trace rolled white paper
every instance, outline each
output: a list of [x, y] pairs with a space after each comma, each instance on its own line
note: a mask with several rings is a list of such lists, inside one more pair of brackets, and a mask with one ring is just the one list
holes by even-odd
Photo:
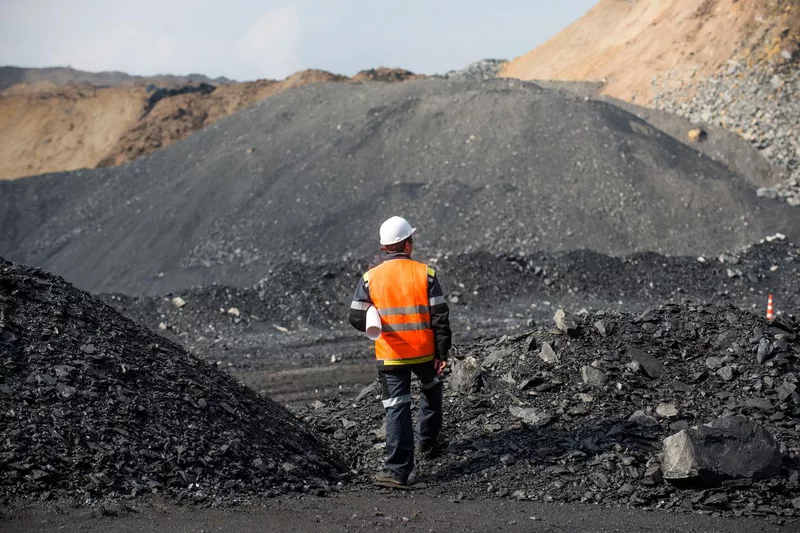
[[366, 318], [366, 333], [368, 338], [373, 341], [377, 340], [381, 336], [382, 328], [380, 316], [377, 310], [374, 306], [370, 306], [367, 311]]

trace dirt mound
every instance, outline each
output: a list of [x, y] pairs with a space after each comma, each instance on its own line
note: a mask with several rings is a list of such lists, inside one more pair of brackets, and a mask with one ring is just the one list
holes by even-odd
[[155, 492], [186, 501], [213, 501], [250, 494], [278, 493], [290, 490], [325, 491], [336, 474], [331, 454], [291, 414], [270, 399], [262, 397], [172, 343], [139, 326], [59, 278], [40, 271], [0, 260], [0, 355], [3, 371], [0, 381], [0, 498], [51, 497], [110, 498]]
[[619, 0], [600, 0], [587, 14], [541, 46], [525, 55], [510, 61], [501, 72], [502, 76], [531, 80], [603, 81], [603, 94], [646, 105], [652, 102], [655, 92], [652, 85], [654, 78], [670, 71], [672, 83], [690, 82], [695, 76], [710, 76], [743, 48], [755, 56], [772, 53], [793, 15], [791, 11], [797, 9], [796, 2], [789, 0], [771, 0], [764, 2], [751, 2], [735, 0], [669, 0], [657, 2], [631, 2]]
[[[520, 256], [479, 253], [456, 255], [429, 262], [442, 273], [444, 290], [452, 308], [455, 334], [462, 339], [473, 335], [467, 329], [480, 329], [473, 318], [497, 315], [508, 321], [505, 328], [514, 329], [531, 318], [538, 320], [551, 317], [557, 306], [580, 307], [594, 311], [611, 308], [641, 310], [664, 302], [677, 303], [688, 300], [730, 304], [757, 312], [766, 310], [767, 294], [773, 294], [777, 313], [800, 313], [800, 289], [794, 281], [800, 277], [800, 250], [787, 242], [760, 243], [741, 254], [699, 259], [692, 257], [667, 257], [651, 253], [614, 257], [586, 251]], [[164, 295], [131, 297], [118, 294], [99, 295], [104, 301], [132, 319], [186, 346], [193, 353], [213, 359], [220, 357], [237, 364], [246, 363], [244, 354], [267, 357], [269, 342], [258, 339], [265, 332], [279, 337], [276, 325], [298, 333], [310, 328], [347, 333], [338, 330], [348, 311], [357, 277], [371, 266], [365, 263], [346, 262], [318, 265], [291, 263], [276, 266], [252, 287], [211, 286], [189, 288]], [[487, 283], [486, 272], [493, 272], [499, 281]], [[179, 308], [171, 301], [178, 296], [186, 303]]]
[[110, 88], [100, 87], [84, 82], [66, 85], [46, 80], [10, 87], [0, 94], [0, 180], [61, 171], [119, 165], [178, 141], [253, 103], [286, 90], [314, 83], [331, 82], [403, 81], [422, 77], [400, 69], [379, 68], [359, 73], [353, 79], [319, 70], [301, 71], [281, 81], [267, 80], [239, 83], [211, 84], [199, 80], [190, 84], [179, 84], [173, 79], [147, 79]]
[[375, 231], [388, 209], [403, 213], [422, 228], [418, 252], [427, 257], [453, 252], [524, 253], [585, 248], [616, 255], [648, 250], [671, 254], [730, 252], [780, 230], [795, 242], [800, 239], [794, 211], [776, 201], [757, 198], [746, 180], [618, 107], [511, 80], [468, 82], [433, 79], [397, 84], [315, 84], [284, 92], [211, 126], [188, 140], [122, 167], [0, 183], [0, 212], [3, 217], [0, 252], [15, 260], [48, 268], [91, 291], [156, 294], [199, 284], [253, 285], [267, 266], [292, 259], [320, 263], [350, 257], [371, 257], [375, 252]]
[[118, 138], [108, 151], [108, 155], [95, 166], [116, 166], [153, 152], [185, 138], [227, 116], [254, 103], [286, 90], [313, 83], [346, 81], [348, 78], [323, 71], [309, 70], [297, 73], [282, 81], [263, 80], [252, 82], [226, 84], [206, 93], [198, 92], [179, 93], [160, 101], [149, 110], [145, 109], [142, 117]]
[[[443, 455], [423, 461], [420, 472], [429, 489], [469, 497], [508, 498], [543, 501], [584, 502], [668, 509], [723, 512], [752, 515], [798, 516], [792, 502], [800, 485], [800, 456], [798, 374], [800, 370], [800, 323], [788, 317], [772, 323], [732, 307], [685, 304], [661, 306], [638, 314], [607, 312], [566, 317], [566, 327], [562, 331], [552, 322], [520, 335], [489, 338], [458, 347], [449, 375], [444, 433], [449, 443]], [[684, 490], [664, 481], [661, 457], [663, 439], [685, 428], [739, 413], [765, 427], [779, 442], [785, 458], [779, 473], [766, 479], [736, 479]], [[365, 389], [356, 401], [320, 403], [304, 411], [304, 418], [349, 460], [363, 482], [382, 464], [383, 410], [374, 390]]]

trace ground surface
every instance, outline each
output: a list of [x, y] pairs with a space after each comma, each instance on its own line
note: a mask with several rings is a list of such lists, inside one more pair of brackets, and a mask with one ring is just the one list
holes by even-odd
[[403, 495], [382, 495], [363, 492], [327, 498], [313, 498], [266, 500], [258, 504], [231, 509], [202, 509], [179, 507], [168, 504], [147, 504], [133, 512], [110, 510], [111, 516], [102, 516], [103, 512], [37, 504], [4, 510], [0, 522], [4, 533], [32, 533], [57, 531], [67, 533], [131, 533], [145, 531], [168, 533], [257, 532], [262, 531], [333, 532], [361, 530], [377, 531], [444, 532], [524, 531], [577, 533], [634, 532], [665, 533], [749, 533], [754, 532], [779, 533], [796, 531], [797, 524], [779, 525], [762, 520], [739, 518], [717, 518], [706, 516], [613, 508], [579, 504], [567, 505], [503, 501], [461, 501], [430, 496], [422, 493]]
[[[797, 466], [789, 462], [785, 472], [767, 482], [687, 492], [662, 484], [648, 484], [643, 472], [665, 436], [676, 430], [671, 419], [657, 426], [639, 427], [627, 419], [637, 409], [651, 410], [660, 402], [676, 403], [683, 423], [700, 423], [724, 413], [748, 413], [775, 433], [793, 457], [797, 457], [796, 396], [797, 348], [787, 331], [769, 329], [761, 317], [767, 293], [774, 293], [780, 315], [795, 311], [800, 297], [796, 281], [800, 264], [795, 246], [778, 241], [755, 246], [744, 253], [716, 258], [665, 258], [652, 253], [618, 259], [587, 252], [496, 257], [482, 253], [445, 258], [438, 263], [452, 308], [456, 342], [453, 365], [468, 355], [487, 362], [479, 394], [471, 394], [448, 378], [447, 434], [452, 444], [445, 458], [423, 465], [430, 494], [582, 502], [622, 503], [639, 507], [791, 518]], [[0, 341], [9, 374], [0, 385], [0, 410], [13, 424], [2, 460], [17, 479], [14, 495], [34, 489], [23, 482], [30, 475], [39, 496], [124, 496], [155, 475], [189, 502], [213, 502], [247, 493], [247, 482], [234, 494], [226, 489], [187, 489], [180, 477], [189, 461], [203, 469], [202, 449], [173, 422], [194, 417], [201, 403], [192, 383], [217, 381], [226, 385], [204, 395], [209, 406], [199, 425], [226, 426], [255, 401], [206, 365], [195, 364], [198, 369], [165, 368], [158, 351], [138, 344], [157, 345], [160, 339], [51, 275], [6, 264], [0, 298]], [[350, 467], [349, 487], [362, 487], [381, 462], [381, 411], [373, 389], [352, 397], [375, 378], [369, 343], [344, 323], [357, 272], [342, 265], [298, 265], [276, 271], [254, 288], [212, 287], [191, 289], [161, 298], [103, 295], [104, 300], [137, 321], [178, 342], [255, 389], [288, 404]], [[71, 457], [100, 478], [76, 476], [48, 491], [64, 457], [58, 435], [21, 429], [55, 420], [63, 435], [88, 434], [73, 427], [76, 398], [85, 403], [84, 418], [108, 408], [114, 421], [113, 444], [105, 457], [140, 454], [139, 433], [149, 431], [166, 442], [159, 453], [174, 457], [172, 443], [181, 442], [174, 465], [158, 472], [159, 461], [115, 478], [116, 467], [105, 460], [92, 466], [81, 443]], [[630, 345], [640, 346], [669, 363], [663, 382], [644, 379], [626, 363]], [[552, 336], [552, 312], [559, 306], [577, 312], [578, 306], [605, 313], [578, 317], [583, 333], [579, 339]], [[508, 406], [521, 401], [559, 417], [544, 430], [525, 430], [510, 413]], [[115, 401], [104, 407], [102, 391], [110, 387], [149, 411], [174, 413], [155, 427]], [[590, 361], [623, 387], [592, 391], [574, 375]], [[536, 355], [546, 341], [563, 357], [565, 365], [544, 365]], [[210, 447], [210, 457], [224, 457], [227, 438], [214, 429], [204, 440], [221, 440]], [[680, 304], [688, 298], [755, 309], [755, 315], [723, 307]], [[94, 359], [121, 358], [123, 374], [116, 365], [100, 369]], [[235, 398], [217, 408], [217, 391]], [[604, 320], [608, 333], [599, 335], [592, 323]], [[165, 388], [157, 384], [177, 377], [181, 384]], [[666, 302], [680, 303], [641, 314], [644, 310]], [[97, 483], [119, 478], [112, 491]], [[166, 348], [193, 362], [169, 342]], [[734, 372], [724, 378], [720, 364]], [[48, 409], [31, 409], [47, 400]], [[583, 395], [594, 397], [587, 409]], [[724, 506], [712, 502], [726, 495]], [[181, 307], [171, 300], [180, 295]]]

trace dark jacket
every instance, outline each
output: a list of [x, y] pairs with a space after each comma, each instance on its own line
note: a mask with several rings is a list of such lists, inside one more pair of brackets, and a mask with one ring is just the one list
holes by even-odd
[[[428, 285], [428, 291], [430, 306], [431, 328], [434, 332], [435, 346], [436, 350], [435, 355], [437, 359], [446, 360], [451, 347], [452, 339], [449, 318], [449, 308], [435, 272], [431, 276], [429, 268]], [[369, 293], [369, 284], [362, 276], [355, 291], [349, 315], [349, 320], [352, 326], [362, 332], [366, 331], [366, 315], [365, 304], [372, 304]], [[407, 255], [400, 253], [386, 255], [385, 260], [406, 260], [411, 258]]]

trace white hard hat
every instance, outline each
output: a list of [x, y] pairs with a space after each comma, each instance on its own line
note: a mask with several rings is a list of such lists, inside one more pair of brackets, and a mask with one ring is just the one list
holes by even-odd
[[394, 216], [384, 222], [380, 228], [380, 245], [391, 245], [402, 241], [410, 237], [416, 230], [416, 228], [412, 228], [408, 221], [402, 217]]

